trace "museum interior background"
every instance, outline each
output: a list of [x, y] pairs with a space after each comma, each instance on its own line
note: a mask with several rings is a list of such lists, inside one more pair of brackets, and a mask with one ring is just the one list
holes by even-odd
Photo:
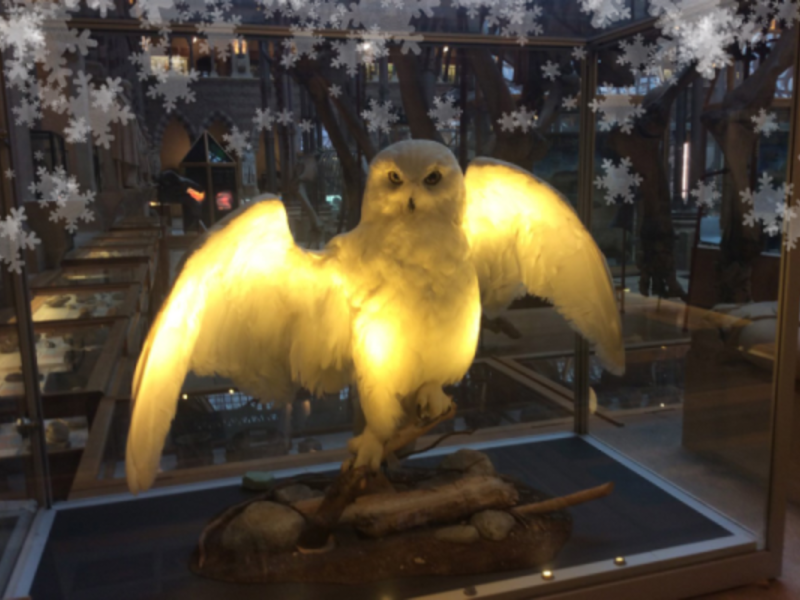
[[[472, 432], [447, 438], [445, 445], [490, 443], [555, 434], [590, 433], [595, 442], [749, 534], [747, 552], [781, 551], [775, 528], [781, 526], [779, 491], [800, 502], [800, 413], [781, 421], [794, 401], [797, 315], [797, 277], [787, 275], [800, 232], [792, 175], [798, 6], [789, 1], [692, 4], [657, 0], [460, 2], [429, 0], [347, 3], [288, 0], [188, 2], [95, 0], [60, 4], [9, 2], [3, 6], [0, 39], [4, 64], [0, 162], [2, 181], [0, 312], [0, 488], [3, 555], [0, 582], [9, 581], [39, 507], [126, 494], [124, 458], [131, 403], [131, 380], [143, 339], [187, 255], [228, 215], [268, 192], [282, 198], [296, 242], [313, 250], [358, 223], [367, 164], [382, 147], [407, 138], [433, 139], [447, 145], [465, 168], [475, 156], [491, 156], [525, 168], [557, 189], [577, 209], [608, 261], [623, 325], [628, 370], [622, 378], [605, 372], [551, 305], [537, 297], [523, 297], [482, 329], [477, 360], [454, 394], [459, 414], [440, 431]], [[301, 391], [290, 408], [277, 408], [241, 393], [230, 380], [189, 375], [163, 456], [156, 489], [342, 461], [360, 413], [355, 393], [314, 397]], [[102, 544], [64, 542], [48, 590], [33, 598], [144, 598], [184, 585], [190, 576], [169, 552], [148, 553], [139, 566]], [[160, 541], [195, 539], [196, 531], [175, 530]]]

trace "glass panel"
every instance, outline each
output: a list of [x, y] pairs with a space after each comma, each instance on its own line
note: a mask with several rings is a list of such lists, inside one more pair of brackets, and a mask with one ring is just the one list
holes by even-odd
[[[764, 544], [772, 443], [771, 416], [781, 246], [792, 243], [781, 220], [787, 166], [792, 54], [789, 41], [776, 33], [768, 35], [757, 57], [749, 55], [704, 78], [691, 67], [667, 66], [650, 74], [635, 75], [612, 66], [628, 57], [620, 51], [631, 44], [653, 44], [654, 37], [629, 38], [599, 51], [596, 161], [592, 224], [594, 237], [607, 255], [621, 302], [628, 369], [621, 379], [591, 368], [591, 381], [599, 406], [591, 430], [596, 437], [757, 534]], [[526, 365], [559, 372], [568, 386], [573, 372], [567, 363]]]
[[[480, 446], [505, 482], [515, 480], [525, 501], [615, 487], [614, 495], [548, 518], [572, 527], [565, 551], [534, 566], [560, 569], [598, 562], [623, 578], [613, 557], [642, 552], [642, 570], [659, 560], [659, 550], [703, 541], [720, 556], [764, 543], [772, 441], [770, 426], [781, 249], [795, 246], [798, 206], [787, 206], [792, 47], [780, 2], [754, 10], [714, 5], [713, 25], [724, 30], [700, 52], [688, 32], [690, 2], [540, 0], [11, 3], [0, 20], [14, 169], [0, 144], [0, 499], [32, 497], [34, 447], [15, 421], [26, 409], [21, 329], [31, 326], [52, 486], [56, 501], [128, 491], [126, 450], [163, 438], [150, 464], [158, 487], [229, 478], [181, 515], [178, 526], [158, 521], [167, 494], [121, 504], [152, 503], [153, 525], [108, 510], [109, 542], [59, 538], [70, 526], [56, 526], [33, 597], [113, 596], [130, 563], [131, 598], [187, 582], [196, 529], [250, 491], [229, 484], [245, 474], [343, 463], [360, 447], [361, 458], [386, 458], [428, 448], [448, 455], [455, 445]], [[403, 598], [509, 577], [499, 570], [418, 583], [398, 575]], [[48, 22], [75, 34], [72, 45], [31, 34], [31, 46], [3, 42], [11, 18], [31, 28]], [[13, 305], [8, 269], [24, 264], [30, 294], [23, 307]], [[420, 438], [383, 457], [386, 442], [410, 426]], [[576, 352], [576, 329], [598, 342], [587, 362]], [[590, 387], [589, 435], [575, 393]], [[130, 424], [150, 406], [144, 434], [129, 436]], [[415, 458], [413, 473], [438, 465], [438, 457]], [[353, 597], [381, 597], [385, 588], [361, 588]], [[625, 354], [625, 374], [613, 375], [617, 354]], [[144, 562], [127, 563], [130, 548], [143, 552]]]

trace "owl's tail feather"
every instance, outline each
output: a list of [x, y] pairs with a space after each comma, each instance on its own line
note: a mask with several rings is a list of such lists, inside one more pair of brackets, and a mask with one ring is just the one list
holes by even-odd
[[133, 381], [133, 394], [134, 404], [126, 451], [126, 474], [129, 487], [134, 494], [148, 489], [154, 481], [158, 470], [162, 450], [177, 408], [177, 404], [183, 382], [190, 367], [190, 362], [199, 331], [200, 317], [204, 311], [206, 294], [200, 288], [203, 284], [194, 280], [176, 288], [151, 328], [139, 358]]

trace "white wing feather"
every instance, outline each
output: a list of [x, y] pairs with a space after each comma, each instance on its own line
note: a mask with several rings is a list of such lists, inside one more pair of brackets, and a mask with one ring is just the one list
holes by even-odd
[[216, 374], [232, 378], [240, 388], [265, 401], [291, 402], [297, 382], [315, 392], [338, 390], [349, 382], [351, 370], [350, 309], [339, 276], [338, 262], [333, 252], [307, 252], [294, 245], [284, 207], [280, 201], [266, 201], [253, 205], [214, 234], [189, 258], [164, 306], [153, 325], [141, 353], [134, 378], [134, 405], [127, 446], [126, 467], [129, 488], [135, 493], [152, 485], [186, 374], [191, 370], [200, 375]]
[[464, 224], [480, 283], [482, 303], [487, 310], [503, 309], [523, 290], [551, 301], [574, 328], [595, 344], [598, 357], [613, 374], [624, 373], [625, 359], [620, 320], [609, 271], [603, 255], [573, 209], [556, 191], [529, 173], [513, 165], [492, 159], [480, 158], [471, 163], [465, 175], [466, 199], [467, 204]]

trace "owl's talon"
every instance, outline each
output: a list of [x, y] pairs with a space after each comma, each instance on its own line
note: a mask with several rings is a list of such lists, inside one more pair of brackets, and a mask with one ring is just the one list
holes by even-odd
[[440, 384], [429, 382], [420, 387], [417, 393], [417, 414], [419, 418], [432, 420], [446, 413], [450, 410], [452, 403], [451, 397], [445, 394]]
[[378, 471], [382, 462], [384, 453], [384, 443], [379, 440], [368, 428], [362, 434], [351, 439], [348, 443], [348, 449], [356, 456], [344, 462], [342, 466], [342, 471], [345, 471], [363, 466], [368, 466], [371, 471]]

